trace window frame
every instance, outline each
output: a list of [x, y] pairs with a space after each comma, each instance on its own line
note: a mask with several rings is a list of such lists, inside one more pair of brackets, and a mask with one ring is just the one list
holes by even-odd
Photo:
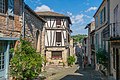
[[52, 51], [51, 54], [51, 59], [60, 59], [58, 60], [62, 59], [62, 51]]
[[61, 24], [61, 19], [57, 18], [56, 21], [56, 27], [59, 28], [60, 28]]
[[6, 5], [5, 4], [6, 0], [1, 0], [0, 3], [0, 13], [5, 13]]
[[96, 16], [95, 19], [95, 24], [97, 28], [98, 26], [98, 16]]
[[4, 70], [5, 66], [5, 51], [6, 43], [2, 41], [0, 43], [1, 48], [0, 49], [0, 70]]

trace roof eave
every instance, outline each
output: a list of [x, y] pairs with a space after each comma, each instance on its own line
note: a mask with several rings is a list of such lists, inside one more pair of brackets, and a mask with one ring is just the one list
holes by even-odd
[[95, 17], [97, 13], [105, 1], [106, 0], [103, 0], [99, 7], [95, 13], [93, 17]]
[[44, 22], [46, 22], [46, 20], [45, 20], [36, 14], [27, 4], [25, 4], [25, 8], [35, 15], [37, 17]]

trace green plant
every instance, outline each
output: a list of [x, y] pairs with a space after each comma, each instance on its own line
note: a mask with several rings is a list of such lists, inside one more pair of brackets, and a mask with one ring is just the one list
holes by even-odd
[[69, 56], [67, 60], [68, 64], [68, 66], [74, 65], [73, 64], [75, 61], [75, 56]]
[[20, 43], [19, 47], [18, 45], [15, 51], [13, 52], [15, 53], [13, 57], [10, 62], [10, 72], [11, 76], [16, 78], [18, 79], [27, 80], [31, 80], [38, 76], [41, 71], [42, 64], [42, 60], [43, 60], [40, 54], [38, 53], [36, 53], [36, 51], [32, 46], [30, 42], [26, 40], [22, 40], [21, 38]]
[[96, 54], [98, 63], [104, 65], [106, 68], [107, 66], [108, 60], [108, 56], [107, 52], [103, 49], [98, 49], [97, 53]]
[[49, 62], [49, 64], [54, 64], [54, 62]]

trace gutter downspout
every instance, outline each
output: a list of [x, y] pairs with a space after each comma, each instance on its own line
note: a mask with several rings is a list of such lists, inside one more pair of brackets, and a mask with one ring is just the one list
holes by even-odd
[[[111, 69], [110, 65], [111, 67], [110, 56], [110, 42], [108, 40], [108, 62], [109, 60], [108, 65], [108, 75], [109, 77], [111, 73]], [[110, 0], [107, 0], [108, 4], [107, 8], [108, 6], [108, 14], [107, 12], [108, 16], [108, 26], [110, 31], [110, 24], [109, 26], [110, 22]], [[109, 31], [109, 35], [110, 37], [110, 33]]]
[[21, 2], [23, 3], [22, 7], [23, 13], [22, 14], [23, 20], [22, 18], [23, 22], [23, 26], [22, 24], [23, 29], [22, 30], [22, 38], [25, 38], [25, 9], [24, 11], [25, 5], [24, 0]]

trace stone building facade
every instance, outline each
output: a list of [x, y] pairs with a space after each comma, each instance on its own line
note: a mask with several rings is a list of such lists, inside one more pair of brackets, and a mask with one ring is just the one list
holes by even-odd
[[94, 21], [90, 23], [84, 28], [87, 29], [88, 29], [88, 60], [90, 65], [94, 68], [95, 68], [95, 52], [94, 39], [95, 26], [95, 22]]
[[110, 0], [107, 1], [109, 5], [108, 7], [109, 15], [108, 13], [109, 18], [109, 22], [108, 20], [109, 25], [103, 30], [104, 37], [105, 37], [107, 42], [109, 42], [110, 50], [109, 48], [110, 55], [109, 53], [110, 57], [110, 65], [109, 63], [110, 67], [110, 73], [109, 73], [112, 78], [113, 76], [113, 79], [120, 80], [120, 14], [119, 16], [120, 12], [120, 0], [114, 0], [116, 1]]
[[[95, 53], [99, 52], [101, 50], [105, 51], [105, 53], [103, 53], [109, 57], [110, 56], [106, 54], [109, 53], [109, 47], [110, 49], [109, 45], [109, 42], [105, 40], [108, 38], [104, 37], [104, 32], [103, 34], [104, 29], [108, 26], [108, 20], [109, 22], [108, 15], [108, 1], [107, 0], [103, 0], [103, 1], [94, 15], [95, 21]], [[96, 61], [96, 70], [102, 70], [107, 74], [105, 75], [108, 75], [110, 68], [109, 70], [109, 66], [108, 66], [106, 71], [102, 69], [104, 69], [106, 67], [101, 64], [100, 65], [97, 59]], [[109, 64], [109, 60], [107, 60], [108, 62]]]
[[0, 80], [8, 79], [9, 63], [9, 53], [10, 49], [15, 47], [17, 45], [20, 38], [21, 36], [22, 38], [24, 34], [24, 37], [28, 38], [29, 41], [33, 41], [31, 42], [34, 44], [36, 45], [33, 45], [36, 49], [39, 53], [41, 49], [40, 45], [41, 47], [41, 35], [43, 34], [41, 34], [43, 26], [45, 22], [42, 18], [41, 18], [31, 9], [25, 4], [23, 0], [1, 0], [0, 3]]

